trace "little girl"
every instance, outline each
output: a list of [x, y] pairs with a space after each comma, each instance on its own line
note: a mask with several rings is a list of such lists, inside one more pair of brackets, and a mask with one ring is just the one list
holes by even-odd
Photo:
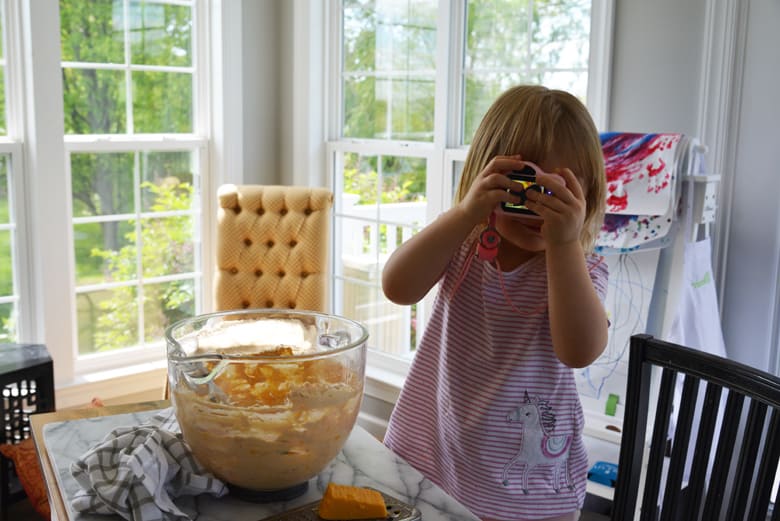
[[[393, 252], [383, 272], [383, 291], [392, 302], [406, 305], [419, 301], [438, 281], [440, 285], [432, 313], [391, 420], [384, 442], [434, 482], [485, 520], [576, 520], [585, 496], [587, 458], [582, 440], [583, 416], [572, 369], [587, 366], [601, 354], [607, 342], [608, 323], [603, 303], [607, 289], [607, 267], [590, 249], [603, 219], [605, 200], [605, 172], [598, 132], [585, 106], [570, 94], [537, 86], [517, 86], [503, 93], [491, 106], [477, 130], [467, 157], [453, 207]], [[546, 190], [522, 192], [508, 174], [514, 171], [534, 172], [535, 182]], [[503, 207], [523, 205], [532, 212], [511, 213]]]

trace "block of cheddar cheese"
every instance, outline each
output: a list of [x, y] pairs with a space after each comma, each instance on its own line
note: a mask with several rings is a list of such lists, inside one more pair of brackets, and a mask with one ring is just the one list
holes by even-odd
[[387, 514], [386, 506], [383, 497], [378, 491], [365, 488], [329, 483], [325, 493], [320, 503], [318, 513], [321, 518], [327, 520], [348, 520], [386, 518]]

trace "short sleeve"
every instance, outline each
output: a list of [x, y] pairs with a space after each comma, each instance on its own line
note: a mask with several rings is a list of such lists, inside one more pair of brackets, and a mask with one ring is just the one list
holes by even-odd
[[604, 303], [606, 299], [608, 288], [608, 281], [609, 271], [605, 257], [595, 254], [589, 254], [586, 261], [591, 280], [602, 303]]
[[464, 270], [468, 270], [468, 266], [469, 262], [474, 255], [475, 243], [468, 238], [461, 245], [450, 260], [442, 276], [439, 281], [440, 288], [448, 294], [452, 294], [462, 278], [465, 276]]

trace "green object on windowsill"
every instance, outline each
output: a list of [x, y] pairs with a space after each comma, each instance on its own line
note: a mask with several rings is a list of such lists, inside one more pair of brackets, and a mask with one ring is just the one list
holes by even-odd
[[608, 397], [606, 403], [605, 414], [609, 416], [615, 416], [617, 407], [619, 400], [619, 396], [611, 393]]

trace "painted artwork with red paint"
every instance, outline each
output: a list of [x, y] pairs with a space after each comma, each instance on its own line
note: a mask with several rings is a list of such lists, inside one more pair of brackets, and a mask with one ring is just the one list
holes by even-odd
[[673, 193], [677, 146], [681, 139], [681, 134], [669, 134], [605, 133], [601, 135], [602, 148], [604, 155], [608, 191], [607, 212], [634, 215], [659, 215], [665, 213], [671, 203], [671, 197]]
[[602, 253], [622, 253], [650, 247], [662, 247], [673, 223], [678, 147], [682, 139], [682, 134], [602, 133], [601, 139], [604, 156], [607, 182], [607, 215], [596, 241], [596, 250]]

